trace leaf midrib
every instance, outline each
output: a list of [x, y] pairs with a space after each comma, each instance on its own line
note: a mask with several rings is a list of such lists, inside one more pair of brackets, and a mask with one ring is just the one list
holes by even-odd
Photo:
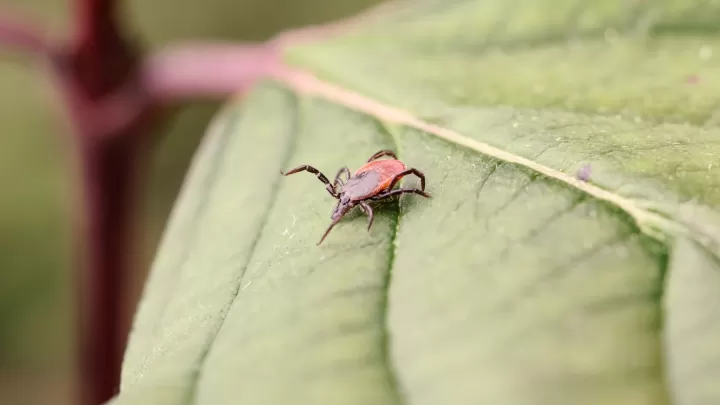
[[643, 233], [664, 244], [680, 234], [693, 240], [710, 252], [714, 256], [720, 258], [720, 252], [715, 251], [712, 246], [720, 244], [713, 235], [699, 233], [698, 229], [673, 218], [648, 209], [653, 204], [640, 200], [634, 200], [612, 192], [590, 182], [582, 181], [559, 170], [544, 165], [508, 151], [473, 139], [451, 129], [422, 120], [409, 111], [389, 105], [365, 95], [318, 78], [313, 74], [305, 70], [286, 67], [271, 73], [270, 78], [300, 94], [323, 99], [375, 118], [381, 122], [396, 124], [416, 129], [455, 145], [464, 147], [497, 160], [520, 166], [566, 185], [592, 197], [606, 202], [628, 214]]

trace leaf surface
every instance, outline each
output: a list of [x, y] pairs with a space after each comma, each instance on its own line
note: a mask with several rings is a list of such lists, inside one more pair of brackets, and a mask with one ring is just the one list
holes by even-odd
[[[124, 364], [122, 390], [114, 403], [383, 404], [711, 404], [719, 402], [720, 331], [712, 317], [720, 306], [720, 182], [718, 100], [718, 4], [704, 1], [620, 2], [616, 1], [414, 1], [345, 36], [289, 49], [288, 61], [306, 72], [288, 72], [260, 86], [241, 103], [231, 103], [210, 129], [180, 198], [155, 263], [137, 318]], [[426, 175], [431, 199], [410, 195], [375, 206], [376, 222], [368, 233], [366, 218], [357, 211], [341, 222], [320, 247], [314, 245], [329, 224], [333, 200], [314, 176], [304, 173], [282, 178], [278, 171], [309, 163], [332, 179], [340, 166], [359, 167], [376, 151], [388, 148]], [[592, 168], [587, 183], [574, 177], [583, 166]], [[410, 176], [402, 185], [417, 184]]]

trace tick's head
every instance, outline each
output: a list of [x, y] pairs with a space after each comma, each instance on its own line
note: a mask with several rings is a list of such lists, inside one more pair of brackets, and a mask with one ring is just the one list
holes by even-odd
[[337, 204], [332, 213], [331, 218], [333, 222], [339, 221], [353, 206], [352, 202], [349, 197], [342, 195], [341, 196]]
[[331, 215], [332, 222], [323, 235], [317, 245], [321, 244], [330, 231], [339, 221], [355, 204], [348, 196], [341, 194], [339, 200]]

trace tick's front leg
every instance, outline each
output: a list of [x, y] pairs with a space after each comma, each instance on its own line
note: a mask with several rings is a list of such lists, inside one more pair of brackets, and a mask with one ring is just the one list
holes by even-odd
[[326, 185], [326, 189], [334, 198], [338, 198], [337, 192], [336, 188], [332, 185], [324, 174], [317, 169], [311, 166], [307, 165], [303, 165], [295, 168], [291, 170], [286, 173], [281, 170], [280, 173], [284, 176], [286, 176], [303, 171], [307, 171], [316, 175], [317, 178]]

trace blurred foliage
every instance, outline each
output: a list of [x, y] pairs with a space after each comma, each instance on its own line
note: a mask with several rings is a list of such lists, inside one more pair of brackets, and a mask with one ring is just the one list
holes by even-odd
[[[6, 393], [2, 386], [19, 384], [3, 382], [3, 375], [38, 374], [67, 374], [72, 357], [72, 293], [74, 272], [72, 250], [72, 216], [79, 214], [72, 168], [71, 144], [53, 93], [41, 69], [28, 58], [4, 53], [0, 69], [0, 114], [3, 118], [0, 134], [0, 270], [0, 392]], [[151, 2], [136, 0], [126, 4], [125, 17], [135, 35], [150, 47], [156, 47], [175, 39], [227, 39], [239, 41], [264, 39], [280, 30], [329, 20], [351, 14], [375, 2], [371, 0], [296, 1], [222, 0], [197, 1], [189, 0], [155, 0]], [[147, 261], [152, 257], [157, 240], [193, 152], [217, 103], [205, 102], [183, 106], [165, 128], [146, 175], [141, 227], [143, 257], [130, 296], [139, 294]], [[72, 1], [44, 0], [3, 0], [0, 8], [36, 17], [36, 21], [46, 24], [58, 38], [68, 35]]]

